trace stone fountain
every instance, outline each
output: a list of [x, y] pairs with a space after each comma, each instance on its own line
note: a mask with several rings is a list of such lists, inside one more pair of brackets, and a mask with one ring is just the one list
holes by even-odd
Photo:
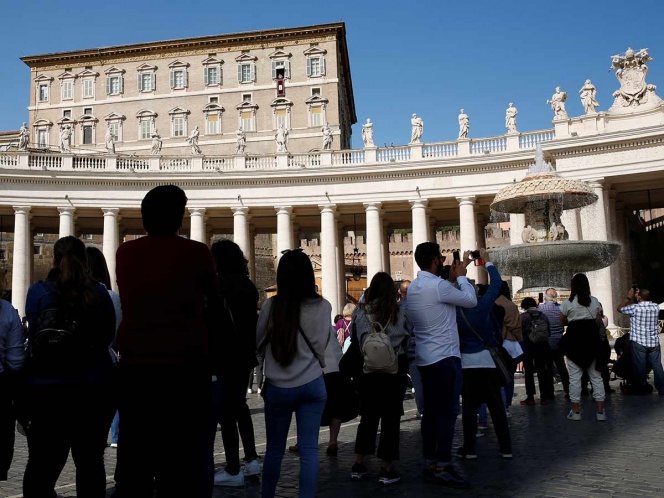
[[523, 244], [488, 250], [491, 258], [504, 275], [523, 277], [523, 288], [519, 291], [519, 295], [536, 295], [548, 288], [567, 289], [574, 273], [598, 270], [608, 266], [615, 261], [621, 251], [621, 244], [614, 242], [583, 240], [571, 241], [561, 220], [562, 210], [577, 209], [597, 202], [597, 196], [586, 182], [559, 177], [550, 164], [544, 161], [542, 150], [538, 144], [535, 160], [524, 179], [500, 190], [491, 205], [492, 212], [525, 214], [525, 227], [521, 235]]

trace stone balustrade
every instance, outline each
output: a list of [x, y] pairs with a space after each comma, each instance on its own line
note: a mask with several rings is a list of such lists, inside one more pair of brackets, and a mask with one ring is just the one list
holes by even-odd
[[520, 134], [442, 142], [347, 150], [327, 150], [304, 153], [281, 153], [261, 155], [207, 156], [198, 155], [178, 156], [142, 156], [132, 155], [80, 154], [72, 153], [20, 151], [0, 152], [0, 168], [88, 172], [102, 171], [137, 172], [180, 172], [231, 171], [350, 166], [389, 163], [403, 163], [490, 154], [494, 155], [532, 149], [539, 143], [550, 141], [555, 138], [554, 129]]

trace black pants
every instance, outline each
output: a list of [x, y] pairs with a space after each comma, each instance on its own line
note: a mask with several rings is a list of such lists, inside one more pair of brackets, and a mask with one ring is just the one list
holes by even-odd
[[[374, 373], [361, 375], [360, 385], [361, 420], [358, 426], [355, 444], [355, 453], [366, 455], [377, 454], [378, 458], [389, 462], [399, 459], [400, 429], [400, 419], [403, 412], [403, 402], [407, 381], [407, 361], [404, 354], [399, 359], [399, 368], [397, 373], [393, 374]], [[381, 430], [377, 453], [376, 450], [376, 438], [380, 421]]]
[[25, 399], [29, 428], [26, 429], [29, 453], [27, 466], [24, 474], [23, 491], [25, 498], [56, 498], [54, 487], [68, 458], [70, 450], [76, 467], [76, 493], [78, 497], [93, 498], [104, 498], [106, 494], [106, 475], [104, 463], [104, 454], [108, 429], [113, 416], [113, 409], [109, 394], [109, 385], [105, 383], [77, 385], [46, 385], [26, 387]]
[[568, 373], [563, 353], [560, 349], [552, 350], [552, 360], [561, 379], [565, 393], [569, 395], [569, 373]]
[[212, 489], [211, 476], [206, 480], [205, 464], [209, 447], [206, 438], [211, 418], [211, 375], [199, 366], [147, 365], [127, 365], [120, 364], [118, 368], [119, 378], [118, 386], [120, 426], [117, 459], [118, 473], [122, 476], [117, 483], [114, 498], [152, 498], [154, 489], [157, 497], [174, 497], [209, 498]]
[[547, 399], [554, 396], [553, 383], [553, 377], [551, 369], [551, 351], [547, 343], [537, 347], [531, 351], [524, 353], [522, 359], [524, 367], [526, 391], [528, 397], [534, 397], [536, 392], [534, 378], [534, 373], [537, 372], [540, 395], [541, 399]]
[[472, 368], [463, 370], [462, 407], [462, 417], [465, 449], [471, 452], [475, 452], [475, 445], [477, 429], [477, 412], [481, 403], [486, 403], [491, 415], [494, 428], [500, 447], [500, 453], [511, 453], [511, 439], [505, 409], [502, 398], [498, 374], [495, 368]]
[[11, 374], [3, 371], [0, 375], [0, 481], [6, 480], [13, 458], [15, 438], [15, 425], [16, 421], [14, 405], [14, 392]]
[[240, 470], [239, 443], [238, 430], [243, 444], [246, 460], [250, 461], [257, 458], [254, 430], [250, 412], [246, 399], [247, 392], [246, 381], [252, 369], [241, 369], [224, 376], [221, 380], [222, 384], [222, 393], [220, 421], [222, 437], [227, 464], [226, 471], [232, 475], [237, 475]]

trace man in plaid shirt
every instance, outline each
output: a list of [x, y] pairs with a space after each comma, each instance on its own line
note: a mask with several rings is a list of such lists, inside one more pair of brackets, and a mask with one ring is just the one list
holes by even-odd
[[636, 295], [631, 288], [627, 297], [617, 308], [619, 312], [630, 316], [630, 338], [635, 381], [637, 386], [646, 384], [646, 375], [650, 368], [654, 371], [655, 385], [660, 395], [664, 395], [664, 370], [661, 360], [661, 351], [658, 334], [658, 319], [659, 309], [658, 305], [650, 300], [650, 291], [646, 289], [636, 289]]

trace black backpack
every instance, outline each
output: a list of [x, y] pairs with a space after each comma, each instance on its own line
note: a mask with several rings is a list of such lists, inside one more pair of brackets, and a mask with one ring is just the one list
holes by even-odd
[[529, 312], [531, 317], [531, 321], [530, 328], [528, 334], [529, 340], [534, 344], [540, 343], [544, 343], [548, 342], [550, 335], [549, 327], [547, 322], [542, 318], [541, 312]]
[[78, 335], [78, 326], [74, 308], [70, 303], [66, 303], [42, 281], [41, 283], [49, 293], [41, 298], [39, 304], [44, 297], [49, 296], [49, 303], [44, 307], [40, 309], [31, 327], [32, 331], [28, 344], [28, 350], [31, 363], [34, 367], [60, 370], [79, 362], [83, 353], [83, 345]]

